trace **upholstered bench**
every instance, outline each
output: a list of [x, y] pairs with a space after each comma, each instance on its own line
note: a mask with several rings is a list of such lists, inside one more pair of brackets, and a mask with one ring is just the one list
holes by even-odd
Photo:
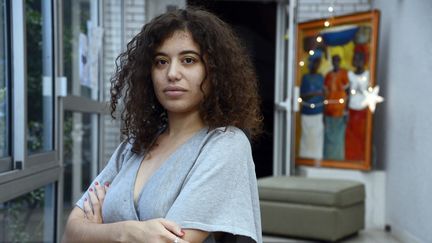
[[268, 177], [259, 179], [258, 183], [262, 220], [262, 229], [264, 234], [272, 234], [330, 241], [336, 241], [347, 236], [354, 234], [364, 228], [365, 194], [364, 185], [359, 182], [347, 180], [325, 179], [280, 176], [282, 177]]

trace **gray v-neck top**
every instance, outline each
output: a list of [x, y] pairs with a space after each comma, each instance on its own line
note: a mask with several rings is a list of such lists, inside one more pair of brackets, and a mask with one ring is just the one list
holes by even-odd
[[[209, 232], [225, 232], [224, 242], [262, 242], [260, 212], [256, 178], [249, 140], [240, 129], [232, 127], [214, 129], [210, 131], [206, 128], [199, 131], [180, 147], [156, 170], [143, 187], [135, 207], [133, 194], [136, 175], [144, 154], [136, 154], [131, 151], [131, 144], [124, 142], [120, 144], [105, 167], [92, 184], [96, 181], [100, 183], [110, 182], [110, 187], [107, 192], [102, 209], [103, 221], [107, 223], [129, 220], [138, 220], [142, 221], [157, 218], [165, 218], [175, 222], [185, 229], [197, 229]], [[88, 197], [86, 192], [76, 205], [83, 209], [83, 197]], [[212, 233], [204, 242], [216, 242]]]

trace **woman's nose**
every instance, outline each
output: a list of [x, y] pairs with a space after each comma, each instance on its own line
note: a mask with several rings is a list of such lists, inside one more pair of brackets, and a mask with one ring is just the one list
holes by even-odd
[[181, 79], [181, 74], [180, 70], [181, 68], [180, 64], [176, 61], [172, 61], [169, 67], [168, 73], [168, 77], [169, 81], [173, 82], [178, 81]]

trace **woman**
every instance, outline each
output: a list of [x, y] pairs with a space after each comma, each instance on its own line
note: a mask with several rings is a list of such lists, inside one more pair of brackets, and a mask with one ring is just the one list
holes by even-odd
[[367, 105], [362, 103], [365, 99], [364, 92], [366, 92], [370, 82], [370, 72], [366, 69], [367, 53], [363, 47], [359, 45], [354, 48], [354, 54], [352, 64], [355, 69], [348, 72], [348, 76], [350, 84], [350, 97], [348, 105], [349, 109], [348, 111], [349, 117], [347, 123], [345, 139], [345, 160], [365, 160], [366, 141], [367, 113]]
[[260, 214], [255, 172], [248, 138], [255, 138], [260, 131], [261, 123], [256, 77], [251, 63], [239, 41], [227, 24], [208, 12], [201, 10], [188, 9], [170, 12], [157, 17], [143, 27], [142, 31], [132, 39], [124, 53], [119, 56], [116, 74], [112, 80], [111, 97], [111, 110], [114, 115], [119, 99], [123, 98], [125, 107], [121, 117], [125, 126], [123, 133], [127, 138], [116, 150], [109, 162], [71, 212], [65, 231], [64, 242], [110, 242], [115, 241], [138, 242], [261, 242]]

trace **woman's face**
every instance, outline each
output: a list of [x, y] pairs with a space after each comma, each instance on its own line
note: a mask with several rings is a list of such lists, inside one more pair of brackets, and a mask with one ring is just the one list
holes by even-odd
[[[170, 113], [186, 113], [198, 111], [199, 106], [203, 99], [203, 94], [200, 88], [201, 83], [203, 82], [206, 74], [205, 66], [201, 58], [200, 50], [198, 44], [194, 42], [190, 33], [186, 31], [176, 31], [172, 36], [163, 41], [161, 45], [156, 50], [152, 68], [152, 79], [155, 93], [159, 101], [166, 110]], [[205, 93], [208, 85], [203, 85]]]

